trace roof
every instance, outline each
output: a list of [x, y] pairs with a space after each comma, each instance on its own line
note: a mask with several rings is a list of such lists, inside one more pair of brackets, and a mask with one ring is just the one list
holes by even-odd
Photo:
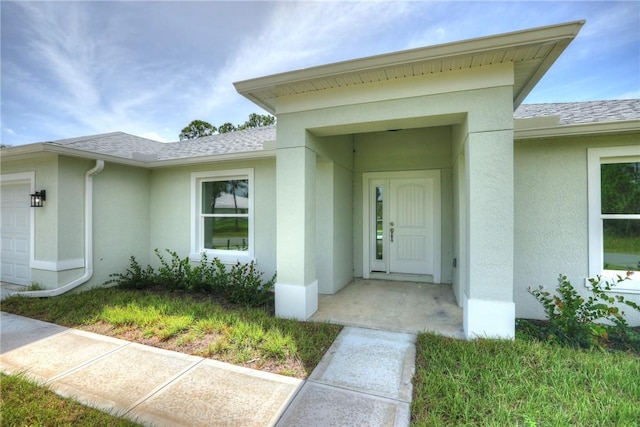
[[577, 34], [586, 21], [575, 21], [568, 23], [485, 37], [403, 51], [303, 69], [234, 83], [237, 91], [250, 100], [271, 113], [276, 114], [278, 98], [350, 86], [363, 85], [376, 82], [389, 81], [457, 70], [469, 69], [493, 64], [514, 63], [514, 109], [520, 104]]
[[[4, 157], [8, 155], [27, 155], [38, 152], [51, 152], [89, 158], [99, 158], [116, 162], [134, 164], [140, 166], [168, 166], [178, 164], [244, 159], [251, 157], [271, 157], [275, 155], [276, 125], [269, 126], [213, 135], [196, 139], [164, 143], [120, 132], [108, 133], [12, 147], [2, 149]], [[516, 139], [545, 138], [566, 135], [578, 135], [602, 133], [640, 132], [640, 99], [615, 100], [521, 105], [514, 113]]]
[[562, 125], [633, 120], [640, 119], [640, 99], [628, 99], [624, 100], [614, 100], [560, 103], [528, 104], [521, 105], [514, 113], [514, 119], [536, 118], [548, 116], [559, 116], [559, 124]]
[[169, 160], [247, 152], [262, 150], [266, 142], [275, 141], [276, 135], [276, 129], [275, 125], [213, 135], [205, 137], [168, 143], [164, 143], [120, 132], [116, 132], [54, 141], [47, 142], [48, 144], [131, 159], [143, 161]]

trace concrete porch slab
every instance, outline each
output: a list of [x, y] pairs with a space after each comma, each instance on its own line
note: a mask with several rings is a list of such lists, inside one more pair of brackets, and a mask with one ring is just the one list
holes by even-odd
[[459, 339], [464, 339], [462, 308], [458, 306], [450, 285], [429, 284], [425, 283], [378, 280], [355, 279], [334, 295], [319, 295], [319, 310], [308, 320], [313, 321], [324, 321], [343, 325], [408, 333], [432, 332]]

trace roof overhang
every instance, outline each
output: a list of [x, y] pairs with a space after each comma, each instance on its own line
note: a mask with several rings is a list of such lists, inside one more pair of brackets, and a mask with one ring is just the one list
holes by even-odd
[[260, 150], [222, 154], [206, 155], [160, 160], [152, 160], [146, 161], [133, 159], [97, 152], [62, 146], [49, 143], [34, 143], [20, 146], [6, 148], [2, 149], [2, 154], [1, 158], [3, 161], [18, 160], [37, 157], [49, 154], [96, 160], [103, 160], [108, 162], [146, 168], [156, 168], [176, 166], [190, 165], [202, 163], [211, 163], [272, 158], [277, 155], [272, 143], [268, 148]]
[[514, 63], [514, 111], [525, 98], [578, 33], [585, 21], [581, 20], [572, 22], [491, 36], [397, 52], [266, 76], [233, 83], [238, 92], [270, 113], [277, 114], [277, 100], [281, 97], [390, 80], [394, 80], [510, 62]]
[[[636, 133], [640, 133], [640, 120], [632, 120], [608, 122], [596, 122], [590, 123], [565, 125], [545, 123], [543, 122], [535, 123], [531, 121], [536, 119], [516, 119], [514, 123], [514, 140], [526, 140], [565, 137], [590, 135]], [[554, 116], [550, 116], [548, 121], [558, 121], [560, 117]], [[528, 122], [534, 126], [527, 126]]]

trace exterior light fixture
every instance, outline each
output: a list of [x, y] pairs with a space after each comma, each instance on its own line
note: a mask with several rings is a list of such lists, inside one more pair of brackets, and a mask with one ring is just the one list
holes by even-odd
[[33, 194], [30, 195], [30, 199], [31, 201], [30, 206], [33, 207], [43, 207], [43, 203], [46, 199], [46, 191], [44, 190], [40, 190], [42, 191], [37, 191]]

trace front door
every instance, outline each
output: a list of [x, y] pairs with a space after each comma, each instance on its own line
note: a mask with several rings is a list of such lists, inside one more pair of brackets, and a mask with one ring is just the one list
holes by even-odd
[[421, 171], [419, 172], [407, 172], [389, 173], [369, 180], [370, 207], [369, 236], [370, 272], [427, 275], [439, 276], [439, 212], [440, 206], [439, 193], [439, 171]]

